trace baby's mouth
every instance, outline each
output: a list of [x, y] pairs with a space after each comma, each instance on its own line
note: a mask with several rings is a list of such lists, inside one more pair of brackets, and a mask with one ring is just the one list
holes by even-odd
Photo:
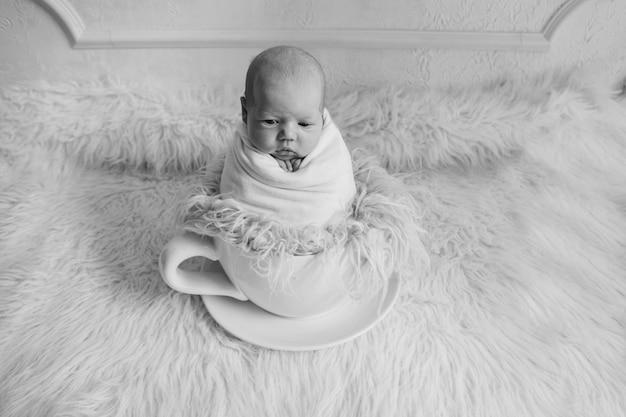
[[298, 157], [297, 153], [292, 150], [287, 148], [283, 148], [276, 151], [272, 153], [272, 154], [275, 158], [287, 160], [296, 158]]

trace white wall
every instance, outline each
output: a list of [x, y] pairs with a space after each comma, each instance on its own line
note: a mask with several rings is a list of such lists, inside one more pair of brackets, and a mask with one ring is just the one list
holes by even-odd
[[[185, 0], [65, 0], [81, 18], [87, 30], [103, 33], [121, 33], [132, 30], [166, 33], [171, 30], [241, 29], [243, 34], [250, 29], [399, 29], [449, 31], [538, 33], [566, 0], [358, 0]], [[330, 89], [395, 82], [428, 87], [453, 82], [473, 82], [509, 72], [520, 75], [555, 67], [572, 67], [592, 73], [599, 79], [617, 86], [626, 74], [626, 0], [584, 0], [562, 22], [552, 38], [549, 52], [412, 48], [335, 48], [333, 44], [309, 48], [326, 68]], [[51, 81], [86, 81], [106, 77], [145, 81], [160, 86], [223, 84], [241, 87], [248, 61], [263, 48], [195, 48], [73, 49], [59, 22], [35, 0], [0, 0], [0, 86], [17, 82], [43, 79]]]

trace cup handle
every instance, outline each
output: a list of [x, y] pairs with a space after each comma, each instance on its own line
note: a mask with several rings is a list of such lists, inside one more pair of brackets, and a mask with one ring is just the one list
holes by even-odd
[[159, 259], [159, 267], [161, 275], [166, 284], [176, 291], [197, 295], [214, 295], [231, 297], [243, 301], [248, 301], [247, 297], [238, 290], [225, 274], [217, 272], [206, 271], [202, 272], [182, 270], [178, 267], [186, 260], [193, 257], [203, 257], [216, 262], [219, 257], [213, 238], [190, 233], [186, 233], [173, 238], [162, 250]]

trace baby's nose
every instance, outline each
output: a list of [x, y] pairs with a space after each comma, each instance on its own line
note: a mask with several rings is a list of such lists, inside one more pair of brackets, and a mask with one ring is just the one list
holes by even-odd
[[279, 139], [282, 140], [286, 140], [290, 141], [295, 140], [296, 136], [296, 133], [294, 125], [290, 123], [285, 123], [283, 126], [279, 135]]

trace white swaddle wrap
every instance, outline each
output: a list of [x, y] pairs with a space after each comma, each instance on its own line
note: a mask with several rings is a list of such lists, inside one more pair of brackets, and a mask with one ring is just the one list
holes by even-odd
[[269, 216], [286, 226], [298, 226], [312, 224], [323, 226], [329, 223], [332, 217], [349, 209], [352, 200], [356, 193], [351, 157], [339, 130], [332, 120], [328, 112], [324, 109], [324, 123], [320, 140], [312, 152], [304, 158], [298, 170], [294, 172], [285, 172], [271, 155], [259, 151], [251, 145], [244, 123], [239, 125], [234, 138], [228, 149], [220, 185], [220, 192], [223, 199], [230, 198], [237, 200], [244, 208], [257, 213]]

